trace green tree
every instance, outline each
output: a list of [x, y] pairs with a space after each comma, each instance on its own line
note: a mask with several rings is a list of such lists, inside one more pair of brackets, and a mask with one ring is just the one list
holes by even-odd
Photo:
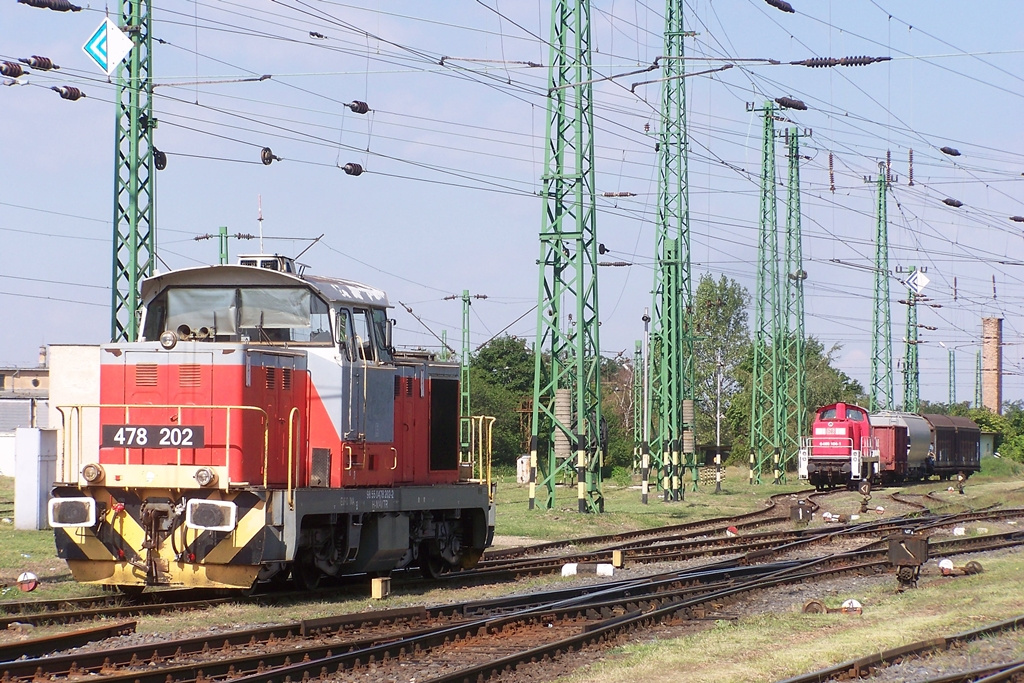
[[[694, 345], [695, 405], [697, 425], [696, 435], [699, 443], [714, 445], [716, 430], [717, 377], [720, 361], [722, 377], [721, 409], [724, 414], [731, 410], [735, 395], [743, 388], [738, 376], [738, 369], [746, 357], [750, 345], [747, 312], [750, 297], [748, 291], [737, 282], [723, 275], [716, 281], [711, 274], [706, 273], [701, 276], [693, 302], [692, 318], [695, 338]], [[734, 441], [734, 432], [729, 421], [722, 421], [722, 442], [725, 448]]]
[[602, 378], [602, 416], [605, 422], [606, 442], [606, 457], [604, 463], [604, 472], [607, 477], [615, 467], [628, 468], [632, 466], [632, 456], [634, 443], [633, 426], [633, 367], [631, 361], [620, 355], [612, 359], [602, 358], [601, 372]]
[[[819, 407], [839, 401], [862, 405], [866, 403], [866, 395], [861, 384], [833, 366], [835, 355], [843, 348], [837, 343], [826, 351], [824, 345], [814, 337], [808, 337], [805, 342], [805, 354], [806, 400], [807, 414], [805, 424], [809, 430], [814, 411]], [[745, 358], [737, 368], [736, 374], [743, 388], [734, 396], [727, 414], [727, 419], [739, 443], [744, 444], [748, 442], [750, 430], [751, 383], [753, 360], [753, 344], [748, 344], [745, 350]], [[746, 462], [747, 453], [745, 449], [742, 453], [733, 451], [732, 462]]]
[[492, 460], [495, 465], [514, 466], [517, 458], [525, 452], [522, 407], [532, 398], [534, 363], [534, 354], [525, 341], [505, 334], [480, 347], [470, 360], [470, 394], [471, 408], [474, 415], [489, 415], [496, 418], [492, 433]]
[[490, 375], [492, 382], [500, 384], [515, 394], [532, 394], [534, 377], [534, 353], [526, 344], [525, 340], [509, 335], [505, 335], [496, 338], [481, 346], [471, 358], [470, 366]]

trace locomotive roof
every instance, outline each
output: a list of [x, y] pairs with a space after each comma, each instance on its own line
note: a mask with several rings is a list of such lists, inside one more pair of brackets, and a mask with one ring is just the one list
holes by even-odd
[[330, 302], [390, 307], [385, 291], [356, 282], [339, 278], [320, 276], [300, 275], [251, 266], [231, 265], [212, 265], [180, 269], [146, 278], [141, 284], [141, 293], [144, 301], [149, 302], [165, 289], [172, 286], [295, 286], [300, 285], [309, 287]]

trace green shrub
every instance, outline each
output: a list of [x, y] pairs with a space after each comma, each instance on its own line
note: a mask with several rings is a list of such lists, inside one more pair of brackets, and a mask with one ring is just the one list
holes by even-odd
[[626, 467], [617, 466], [613, 468], [611, 479], [617, 486], [624, 487], [632, 486], [633, 476], [631, 469]]

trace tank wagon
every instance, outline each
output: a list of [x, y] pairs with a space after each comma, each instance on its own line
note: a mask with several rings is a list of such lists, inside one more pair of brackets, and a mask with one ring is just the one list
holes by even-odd
[[77, 581], [115, 586], [132, 593], [151, 585], [248, 589], [258, 582], [291, 578], [302, 587], [315, 587], [323, 576], [362, 573], [381, 576], [395, 569], [419, 565], [429, 574], [475, 565], [493, 537], [494, 511], [492, 484], [460, 464], [460, 397], [458, 365], [436, 361], [430, 354], [395, 351], [385, 292], [352, 281], [307, 275], [287, 256], [242, 256], [237, 264], [180, 269], [149, 278], [142, 283], [141, 341], [100, 346], [98, 404], [60, 406], [65, 441], [48, 512], [58, 551]]
[[856, 487], [861, 480], [875, 484], [887, 484], [924, 479], [936, 474], [941, 480], [961, 475], [966, 477], [980, 469], [980, 428], [968, 418], [935, 414], [919, 414], [891, 411], [883, 411], [869, 415], [865, 409], [843, 403], [835, 403], [818, 409], [812, 428], [812, 436], [805, 438], [799, 455], [799, 478], [807, 480], [819, 489], [838, 486]]

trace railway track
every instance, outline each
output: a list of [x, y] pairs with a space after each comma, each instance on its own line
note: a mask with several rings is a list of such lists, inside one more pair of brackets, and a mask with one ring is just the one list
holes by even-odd
[[[324, 675], [334, 678], [397, 677], [442, 681], [476, 681], [517, 666], [556, 658], [583, 648], [609, 643], [658, 622], [687, 622], [720, 617], [722, 608], [750, 593], [798, 581], [812, 581], [841, 573], [889, 571], [886, 548], [871, 540], [855, 552], [825, 555], [803, 560], [769, 561], [774, 554], [759, 551], [711, 565], [624, 581], [431, 608], [352, 615], [260, 629], [119, 650], [108, 648], [92, 654], [61, 655], [0, 665], [5, 681], [47, 678], [53, 680], [85, 674], [98, 680], [149, 683], [204, 681], [227, 678], [237, 681], [292, 681]], [[947, 555], [1024, 544], [1024, 531], [934, 543], [935, 554]]]
[[[827, 681], [865, 678], [885, 668], [900, 665], [912, 658], [921, 658], [926, 655], [956, 648], [971, 642], [1024, 627], [1024, 615], [1022, 615], [962, 633], [928, 639], [843, 662], [836, 665], [784, 680], [778, 683], [823, 683]], [[949, 673], [945, 673], [924, 679], [918, 678], [919, 683], [958, 683], [962, 681], [984, 681], [988, 683], [1017, 680], [1024, 674], [1024, 660], [1015, 660]]]
[[[728, 535], [726, 529], [737, 518], [723, 518], [663, 528], [661, 535], [651, 531], [590, 537], [583, 540], [554, 542], [546, 545], [556, 548], [584, 545], [597, 546], [596, 550], [553, 555], [523, 556], [518, 548], [506, 559], [494, 559], [476, 569], [443, 575], [442, 583], [452, 587], [559, 573], [566, 564], [586, 565], [611, 563], [617, 551], [625, 565], [688, 561], [703, 558], [737, 556], [748, 562], [759, 561], [797, 548], [826, 543], [835, 537], [850, 538], [878, 535], [909, 527], [925, 530], [977, 521], [1024, 515], [1024, 510], [989, 510], [947, 515], [926, 515], [889, 518], [849, 525], [796, 529], [788, 528], [754, 534]], [[70, 624], [91, 619], [118, 619], [200, 609], [231, 602], [282, 603], [307, 599], [309, 592], [284, 592], [265, 595], [224, 597], [214, 594], [195, 601], [195, 591], [159, 591], [132, 598], [114, 595], [67, 600], [7, 602], [0, 605], [7, 616], [0, 616], [0, 628], [19, 623], [35, 625]], [[763, 514], [778, 507], [778, 502], [795, 494], [774, 495], [771, 508], [742, 516], [740, 521], [753, 527], [783, 523], [789, 517]], [[406, 573], [395, 575], [396, 586], [411, 589], [427, 583]], [[331, 595], [356, 589], [350, 587], [320, 591], [319, 595]]]

